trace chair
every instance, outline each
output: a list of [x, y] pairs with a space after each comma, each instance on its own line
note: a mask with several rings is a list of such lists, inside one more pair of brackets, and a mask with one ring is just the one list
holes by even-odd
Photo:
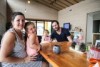
[[41, 42], [42, 36], [38, 36], [39, 44]]

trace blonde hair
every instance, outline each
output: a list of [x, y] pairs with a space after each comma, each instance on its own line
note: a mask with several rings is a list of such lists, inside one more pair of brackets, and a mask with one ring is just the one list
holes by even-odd
[[45, 32], [46, 31], [49, 35], [49, 32], [46, 28], [44, 31]]

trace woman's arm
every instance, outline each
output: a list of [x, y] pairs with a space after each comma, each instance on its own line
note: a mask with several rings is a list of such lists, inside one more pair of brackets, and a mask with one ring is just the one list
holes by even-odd
[[10, 56], [12, 51], [14, 47], [15, 38], [15, 34], [11, 32], [7, 32], [7, 34], [6, 32], [2, 40], [1, 44], [1, 48], [0, 52], [1, 50], [0, 55], [0, 61], [2, 62], [15, 63], [19, 63], [20, 61], [20, 63], [23, 62], [24, 62], [24, 58], [10, 57], [12, 56]]

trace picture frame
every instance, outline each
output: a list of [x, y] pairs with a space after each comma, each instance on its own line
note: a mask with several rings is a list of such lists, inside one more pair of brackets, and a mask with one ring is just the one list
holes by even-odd
[[96, 48], [99, 49], [100, 49], [100, 40], [96, 40], [95, 45]]
[[69, 23], [64, 23], [63, 26], [63, 28], [65, 28], [69, 30], [71, 29], [71, 24]]

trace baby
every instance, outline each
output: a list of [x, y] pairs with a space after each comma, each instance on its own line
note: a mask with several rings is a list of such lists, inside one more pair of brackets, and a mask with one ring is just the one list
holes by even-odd
[[51, 42], [51, 39], [49, 35], [49, 31], [48, 30], [44, 30], [44, 32], [42, 38], [41, 43], [50, 42]]

